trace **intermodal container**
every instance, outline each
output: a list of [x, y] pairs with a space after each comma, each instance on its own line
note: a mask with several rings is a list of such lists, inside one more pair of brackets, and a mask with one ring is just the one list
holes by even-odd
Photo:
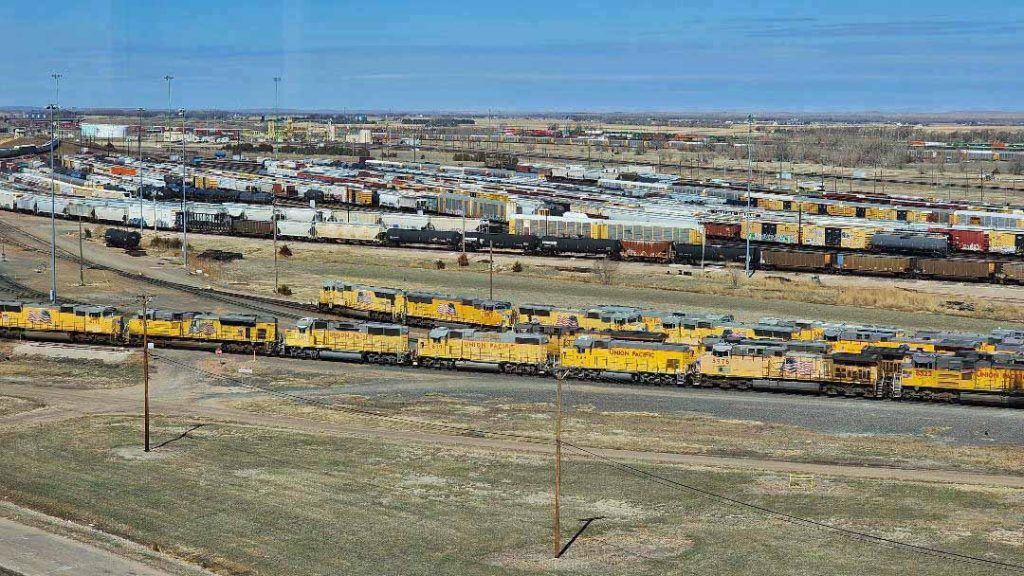
[[138, 173], [137, 169], [123, 166], [115, 166], [111, 167], [111, 174], [117, 175], [130, 176], [136, 176]]

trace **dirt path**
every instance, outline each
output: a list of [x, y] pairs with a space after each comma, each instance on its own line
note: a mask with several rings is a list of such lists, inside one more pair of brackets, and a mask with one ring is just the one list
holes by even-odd
[[[553, 447], [549, 437], [538, 437], [535, 442], [481, 435], [463, 435], [456, 432], [439, 431], [429, 426], [401, 425], [401, 430], [382, 423], [379, 419], [367, 418], [365, 423], [340, 423], [277, 415], [261, 414], [227, 406], [228, 401], [243, 398], [259, 398], [264, 396], [241, 388], [214, 388], [190, 371], [163, 365], [153, 378], [152, 406], [156, 414], [249, 426], [322, 434], [343, 435], [497, 452], [511, 451], [534, 454], [552, 454]], [[1024, 488], [1024, 476], [971, 473], [951, 470], [934, 470], [848, 465], [821, 464], [775, 460], [693, 455], [662, 452], [587, 448], [601, 457], [633, 463], [664, 464], [810, 474], [884, 480], [963, 484]], [[0, 388], [4, 393], [37, 400], [47, 405], [42, 408], [0, 418], [0, 429], [27, 426], [90, 415], [139, 415], [142, 397], [141, 386], [115, 389], [89, 390], [55, 388], [23, 383], [4, 383]], [[175, 359], [195, 359], [195, 352], [174, 351]], [[571, 458], [587, 457], [567, 448], [566, 455]]]

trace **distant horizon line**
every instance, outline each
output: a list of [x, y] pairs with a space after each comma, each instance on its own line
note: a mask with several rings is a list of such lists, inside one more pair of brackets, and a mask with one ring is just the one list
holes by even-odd
[[[795, 118], [834, 116], [839, 117], [884, 117], [893, 119], [923, 117], [958, 117], [969, 118], [999, 116], [1024, 119], [1024, 110], [974, 110], [970, 109], [941, 111], [913, 110], [896, 111], [876, 110], [806, 110], [802, 111], [776, 110], [707, 109], [703, 110], [660, 110], [640, 111], [618, 110], [597, 111], [593, 110], [574, 110], [456, 109], [356, 109], [304, 108], [236, 108], [211, 107], [207, 108], [186, 108], [187, 111], [204, 113], [269, 114], [310, 114], [333, 115], [408, 116], [524, 117], [553, 118], [577, 116], [607, 116], [667, 118], [672, 117], [694, 117], [698, 118], [719, 117], [731, 118], [752, 115], [757, 119], [786, 117]], [[62, 109], [84, 113], [136, 113], [138, 107], [71, 106]], [[0, 106], [0, 111], [11, 112], [20, 112], [45, 110], [47, 106], [19, 105]], [[164, 112], [169, 109], [165, 107], [146, 108], [146, 112]], [[173, 106], [170, 110], [179, 110], [181, 106]]]

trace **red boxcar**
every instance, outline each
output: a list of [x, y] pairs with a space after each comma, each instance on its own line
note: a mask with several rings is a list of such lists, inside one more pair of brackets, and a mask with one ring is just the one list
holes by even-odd
[[708, 222], [704, 224], [706, 234], [708, 237], [729, 238], [736, 238], [740, 237], [741, 231], [741, 224], [732, 224], [712, 222]]
[[982, 230], [968, 230], [948, 228], [930, 228], [929, 231], [934, 232], [944, 233], [949, 236], [951, 245], [954, 251], [965, 252], [986, 252], [990, 249], [987, 234]]

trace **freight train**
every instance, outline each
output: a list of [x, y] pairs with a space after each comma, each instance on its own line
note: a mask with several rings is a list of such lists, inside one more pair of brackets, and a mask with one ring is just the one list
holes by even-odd
[[[713, 222], [704, 224], [609, 221], [549, 217], [512, 218], [507, 231], [496, 222], [442, 217], [287, 207], [274, 210], [270, 207], [246, 204], [213, 205], [196, 203], [189, 206], [187, 227], [190, 232], [268, 238], [276, 231], [279, 238], [310, 241], [352, 243], [387, 246], [498, 251], [555, 256], [582, 256], [658, 263], [745, 262], [747, 253], [743, 236], [745, 231], [751, 235], [750, 269], [784, 270], [869, 275], [885, 275], [986, 282], [1024, 283], [1024, 265], [1016, 256], [1024, 255], [1024, 231], [950, 229], [899, 233], [850, 225], [822, 226], [811, 224], [752, 222], [748, 225]], [[55, 201], [59, 218], [78, 218], [116, 225], [141, 224], [169, 230], [181, 230], [184, 216], [179, 203], [60, 197]], [[0, 190], [0, 208], [34, 214], [49, 214], [49, 196]]]
[[626, 377], [643, 384], [791, 391], [854, 397], [976, 402], [1012, 406], [1024, 406], [1024, 355], [1005, 353], [918, 353], [906, 347], [866, 347], [855, 353], [832, 349], [828, 343], [767, 340], [725, 341], [716, 337], [706, 338], [698, 345], [613, 339], [599, 335], [584, 335], [553, 348], [548, 336], [526, 332], [481, 333], [471, 329], [435, 328], [423, 339], [411, 339], [408, 328], [400, 324], [348, 322], [303, 318], [294, 327], [281, 329], [276, 317], [153, 310], [128, 316], [104, 306], [35, 304], [9, 300], [0, 304], [0, 337], [17, 338], [59, 334], [75, 341], [138, 346], [144, 338], [164, 347], [210, 345], [229, 352], [254, 353], [316, 359], [347, 359], [380, 364], [410, 365], [436, 369], [453, 369], [463, 365], [487, 365], [509, 374], [531, 375], [556, 374], [560, 376], [587, 379]]
[[54, 139], [43, 144], [37, 145], [23, 145], [5, 148], [0, 148], [0, 159], [4, 159], [35, 155], [46, 154], [57, 149], [60, 145], [60, 140]]

